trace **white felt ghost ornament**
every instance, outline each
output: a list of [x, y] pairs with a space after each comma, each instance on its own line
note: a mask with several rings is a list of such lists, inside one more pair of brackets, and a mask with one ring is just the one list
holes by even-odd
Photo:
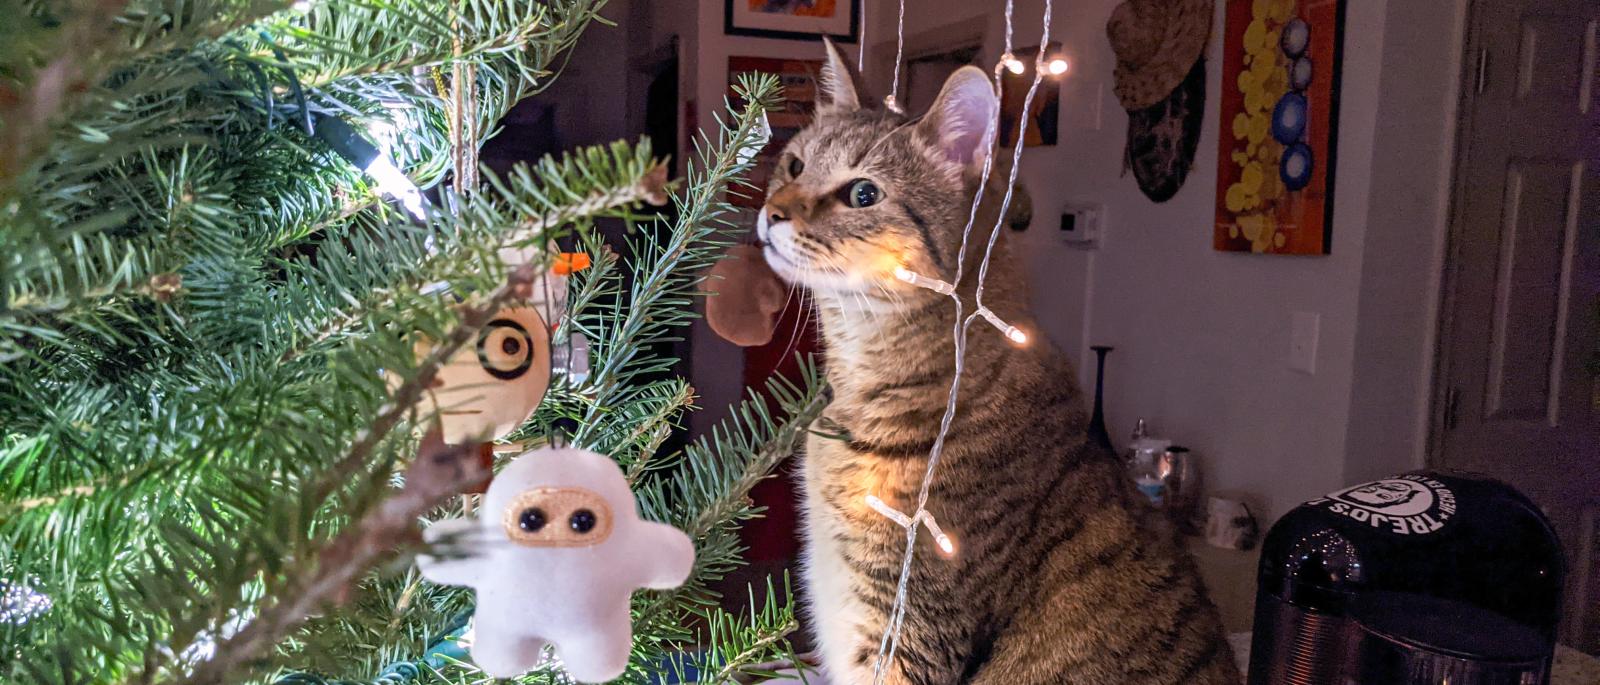
[[[422, 407], [436, 412], [445, 443], [455, 445], [501, 438], [518, 428], [536, 409], [549, 385], [551, 362], [548, 328], [535, 307], [509, 307], [499, 311], [482, 329], [474, 341], [462, 346], [439, 370], [434, 383], [423, 398]], [[419, 340], [416, 347], [419, 358], [431, 350], [431, 341]]]
[[537, 667], [544, 645], [552, 644], [571, 678], [588, 683], [609, 681], [623, 674], [631, 651], [630, 596], [636, 588], [669, 589], [686, 582], [696, 555], [690, 537], [671, 526], [639, 519], [633, 495], [619, 467], [608, 457], [584, 450], [545, 448], [524, 453], [510, 462], [490, 483], [477, 518], [441, 520], [426, 528], [424, 539], [464, 556], [417, 558], [421, 573], [432, 582], [473, 587], [477, 591], [471, 657], [485, 673], [503, 678], [519, 675]]

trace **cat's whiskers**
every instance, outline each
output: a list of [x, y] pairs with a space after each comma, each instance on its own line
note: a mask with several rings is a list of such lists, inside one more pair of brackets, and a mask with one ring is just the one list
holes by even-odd
[[[803, 320], [797, 320], [791, 328], [789, 341], [785, 346], [783, 353], [779, 357], [779, 362], [793, 354], [797, 347], [803, 326]], [[802, 310], [805, 296], [804, 288], [796, 286], [796, 289], [800, 291], [799, 295]], [[791, 290], [791, 294], [795, 291]]]
[[884, 294], [884, 298], [892, 303], [892, 308], [896, 313], [900, 324], [910, 326], [912, 323], [909, 312], [904, 306], [904, 297], [899, 293], [892, 290], [885, 285], [886, 281], [881, 279], [874, 279], [871, 286]]
[[804, 298], [804, 287], [797, 284], [789, 283], [784, 304], [778, 311], [778, 318], [774, 323], [774, 327], [781, 323], [783, 312], [788, 311], [790, 306], [795, 300], [797, 291], [800, 293], [799, 297]]
[[[859, 303], [860, 310], [875, 323], [879, 308], [873, 306], [867, 295], [858, 289], [853, 289], [848, 292], [852, 299]], [[844, 275], [849, 273], [838, 263], [837, 250], [830, 249], [831, 254], [821, 254], [817, 256], [830, 271]], [[883, 328], [875, 325], [874, 330], [878, 331]]]

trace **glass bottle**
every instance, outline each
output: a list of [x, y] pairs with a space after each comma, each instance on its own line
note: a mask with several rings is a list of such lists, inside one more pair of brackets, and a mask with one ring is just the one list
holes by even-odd
[[1162, 507], [1166, 498], [1166, 482], [1161, 473], [1158, 457], [1171, 446], [1171, 441], [1150, 436], [1148, 426], [1143, 418], [1137, 420], [1135, 429], [1131, 437], [1125, 463], [1125, 468], [1141, 493], [1156, 507]]

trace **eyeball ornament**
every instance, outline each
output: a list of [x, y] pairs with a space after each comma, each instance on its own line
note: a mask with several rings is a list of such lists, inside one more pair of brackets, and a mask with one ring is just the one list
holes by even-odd
[[692, 569], [695, 553], [690, 537], [671, 526], [639, 519], [633, 494], [620, 468], [608, 457], [584, 450], [546, 448], [525, 453], [512, 460], [491, 482], [477, 517], [437, 521], [423, 532], [425, 541], [458, 556], [417, 558], [422, 575], [435, 583], [473, 587], [477, 591], [471, 659], [485, 672], [500, 679], [517, 676], [537, 667], [545, 644], [553, 645], [569, 676], [584, 683], [606, 682], [622, 675], [628, 663], [632, 639], [629, 597], [636, 588], [669, 589], [685, 583]]
[[[424, 409], [434, 411], [441, 425], [444, 443], [456, 445], [501, 438], [515, 430], [534, 412], [548, 387], [551, 369], [551, 354], [548, 327], [534, 307], [512, 307], [501, 310], [481, 330], [475, 340], [462, 347], [441, 367], [423, 402]], [[419, 358], [431, 348], [431, 341], [422, 340], [416, 344]]]

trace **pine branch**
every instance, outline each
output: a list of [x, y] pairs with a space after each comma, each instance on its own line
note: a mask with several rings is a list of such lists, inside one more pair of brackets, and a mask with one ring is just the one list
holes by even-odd
[[[543, 73], [539, 51], [534, 49], [534, 59], [522, 62], [529, 47], [548, 46], [550, 55], [568, 49], [579, 31], [604, 5], [603, 0], [561, 0], [549, 4], [524, 0], [502, 1], [486, 0], [440, 3], [423, 0], [352, 0], [323, 10], [316, 8], [304, 23], [282, 22], [276, 46], [294, 60], [303, 62], [308, 86], [321, 87], [349, 78], [376, 73], [395, 73], [450, 65], [458, 61], [479, 62], [497, 59], [516, 65], [515, 78], [531, 83]], [[270, 62], [275, 54], [264, 49], [256, 58]]]
[[738, 564], [737, 524], [759, 513], [747, 497], [752, 487], [770, 476], [777, 465], [797, 451], [809, 428], [828, 402], [823, 379], [810, 359], [802, 359], [799, 386], [779, 377], [767, 382], [767, 399], [754, 394], [737, 408], [732, 416], [685, 450], [671, 478], [645, 483], [636, 488], [643, 516], [676, 525], [697, 541], [696, 569], [688, 583], [678, 589], [641, 596], [635, 603], [635, 625], [667, 632], [686, 611], [708, 602], [707, 585]]
[[[240, 248], [302, 240], [326, 229], [369, 223], [370, 212], [348, 212], [352, 204], [322, 201], [339, 188], [326, 183], [330, 173], [309, 174], [307, 146], [320, 148], [293, 125], [273, 127], [273, 119], [294, 121], [307, 113], [295, 103], [273, 104], [272, 89], [306, 74], [353, 45], [379, 51], [425, 52], [484, 63], [476, 71], [481, 98], [475, 130], [488, 130], [519, 99], [543, 86], [531, 79], [573, 41], [603, 0], [471, 2], [462, 24], [443, 32], [422, 18], [442, 7], [428, 0], [379, 1], [331, 0], [307, 14], [289, 11], [217, 42], [202, 42], [259, 15], [264, 0], [185, 0], [181, 19], [164, 20], [140, 7], [129, 12], [139, 26], [167, 26], [170, 36], [147, 27], [134, 33], [156, 36], [139, 44], [141, 51], [157, 44], [173, 49], [193, 45], [192, 51], [162, 60], [140, 60], [122, 70], [117, 81], [95, 92], [105, 104], [73, 113], [78, 137], [35, 136], [50, 145], [10, 210], [12, 220], [0, 227], [0, 239], [16, 251], [0, 259], [0, 333], [20, 334], [28, 325], [9, 321], [29, 311], [59, 311], [79, 303], [137, 291], [150, 277], [173, 271], [192, 260], [183, 240], [172, 240], [171, 221], [144, 207], [141, 175], [129, 176], [119, 197], [97, 199], [82, 191], [102, 184], [104, 173], [127, 174], [119, 165], [131, 152], [149, 157], [190, 145], [214, 157], [226, 149], [236, 160], [209, 172], [233, 185], [235, 193], [195, 203], [195, 210], [225, 208], [229, 202], [266, 203], [269, 212], [244, 212], [194, 235], [194, 244], [235, 233], [241, 223], [252, 231]], [[442, 103], [428, 88], [419, 88], [408, 71], [379, 71], [346, 77], [306, 91], [307, 104], [314, 112], [427, 118]], [[445, 137], [432, 134], [444, 121], [410, 121], [397, 156], [424, 188], [444, 174], [450, 154]], [[252, 60], [243, 49], [273, 55], [259, 29], [305, 36], [318, 35], [317, 22], [345, 27], [297, 50], [286, 62]], [[495, 56], [473, 53], [455, 56], [451, 47], [458, 38], [514, 30], [535, 31], [516, 50]], [[114, 230], [120, 239], [108, 245], [81, 244], [74, 239]], [[187, 16], [226, 9], [213, 24], [193, 24]], [[0, 337], [0, 355], [15, 356], [20, 345]], [[178, 179], [154, 179], [157, 187], [184, 189]], [[126, 240], [152, 229], [167, 234], [147, 240]], [[256, 198], [281, 196], [286, 204], [275, 206]], [[364, 179], [345, 182], [364, 193]], [[264, 177], [277, 184], [264, 189], [256, 181]], [[276, 10], [286, 4], [279, 0], [264, 5]], [[373, 112], [373, 103], [385, 103], [388, 109]]]
[[[95, 87], [115, 64], [133, 58], [179, 48], [204, 38], [216, 37], [282, 7], [284, 2], [268, 0], [218, 0], [195, 2], [141, 2], [137, 0], [84, 0], [51, 6], [48, 13], [31, 13], [19, 19], [40, 25], [59, 24], [41, 43], [5, 56], [17, 62], [4, 65], [17, 84], [0, 84], [0, 140], [0, 189], [7, 188], [29, 168], [51, 139], [48, 132], [68, 114], [97, 99]], [[43, 64], [29, 64], [45, 57]]]
[[[595, 146], [571, 153], [558, 160], [548, 156], [532, 166], [517, 164], [506, 179], [487, 172], [488, 186], [468, 207], [475, 221], [502, 231], [507, 225], [515, 228], [497, 239], [502, 245], [543, 248], [566, 225], [643, 202], [659, 203], [668, 187], [665, 162], [652, 159], [647, 138], [634, 147], [620, 142], [607, 146]], [[324, 326], [303, 336], [300, 343], [285, 350], [280, 360], [285, 363], [344, 334], [367, 319], [372, 310], [393, 306], [393, 291], [376, 291], [354, 304], [344, 301], [332, 303]], [[430, 274], [431, 255], [418, 259], [414, 274]], [[414, 277], [408, 285], [419, 289], [426, 283]], [[435, 245], [435, 250], [449, 250], [450, 242]], [[450, 196], [449, 202], [466, 202]], [[432, 234], [444, 241], [449, 237]]]
[[[314, 566], [302, 566], [309, 579], [288, 582], [290, 601], [272, 605], [219, 646], [216, 656], [200, 664], [184, 682], [188, 685], [208, 685], [222, 682], [223, 677], [278, 641], [322, 604], [343, 597], [352, 581], [369, 570], [406, 532], [413, 531], [417, 517], [436, 506], [444, 497], [460, 492], [461, 486], [483, 479], [474, 462], [461, 458], [476, 451], [476, 445], [443, 449], [440, 454], [420, 455], [409, 470], [405, 485], [357, 524], [323, 547]], [[389, 402], [339, 461], [311, 489], [313, 500], [324, 500], [366, 465], [376, 447], [421, 398], [424, 390], [430, 386], [443, 364], [519, 293], [525, 293], [534, 281], [534, 266], [525, 265], [512, 272], [507, 282], [480, 304], [463, 309], [458, 326], [435, 347], [412, 375], [393, 392]]]
[[694, 315], [687, 306], [699, 294], [696, 286], [704, 276], [703, 272], [724, 245], [713, 238], [730, 209], [718, 199], [726, 186], [750, 167], [751, 152], [767, 142], [761, 137], [766, 110], [775, 103], [778, 82], [769, 77], [742, 79], [735, 91], [748, 106], [738, 114], [734, 127], [721, 127], [721, 144], [705, 156], [705, 172], [691, 174], [689, 197], [679, 202], [680, 219], [663, 244], [648, 236], [635, 245], [635, 254], [650, 256], [636, 265], [628, 312], [613, 322], [607, 335], [598, 336], [593, 351], [598, 360], [592, 377], [597, 379], [589, 390], [592, 401], [572, 441], [582, 446], [611, 429], [604, 419], [612, 409], [622, 389], [640, 374], [655, 371], [658, 367], [638, 358], [643, 347], [662, 340], [666, 332], [688, 323]]
[[[770, 577], [767, 582], [765, 602], [758, 608], [753, 588], [749, 591], [750, 613], [747, 624], [718, 610], [708, 620], [709, 646], [696, 670], [702, 674], [698, 682], [716, 685], [734, 682], [741, 676], [776, 677], [776, 673], [763, 666], [775, 659], [787, 659], [793, 664], [797, 659], [787, 639], [800, 628], [794, 611], [792, 594], [786, 576], [784, 598], [780, 604]], [[715, 674], [708, 678], [707, 673]]]

